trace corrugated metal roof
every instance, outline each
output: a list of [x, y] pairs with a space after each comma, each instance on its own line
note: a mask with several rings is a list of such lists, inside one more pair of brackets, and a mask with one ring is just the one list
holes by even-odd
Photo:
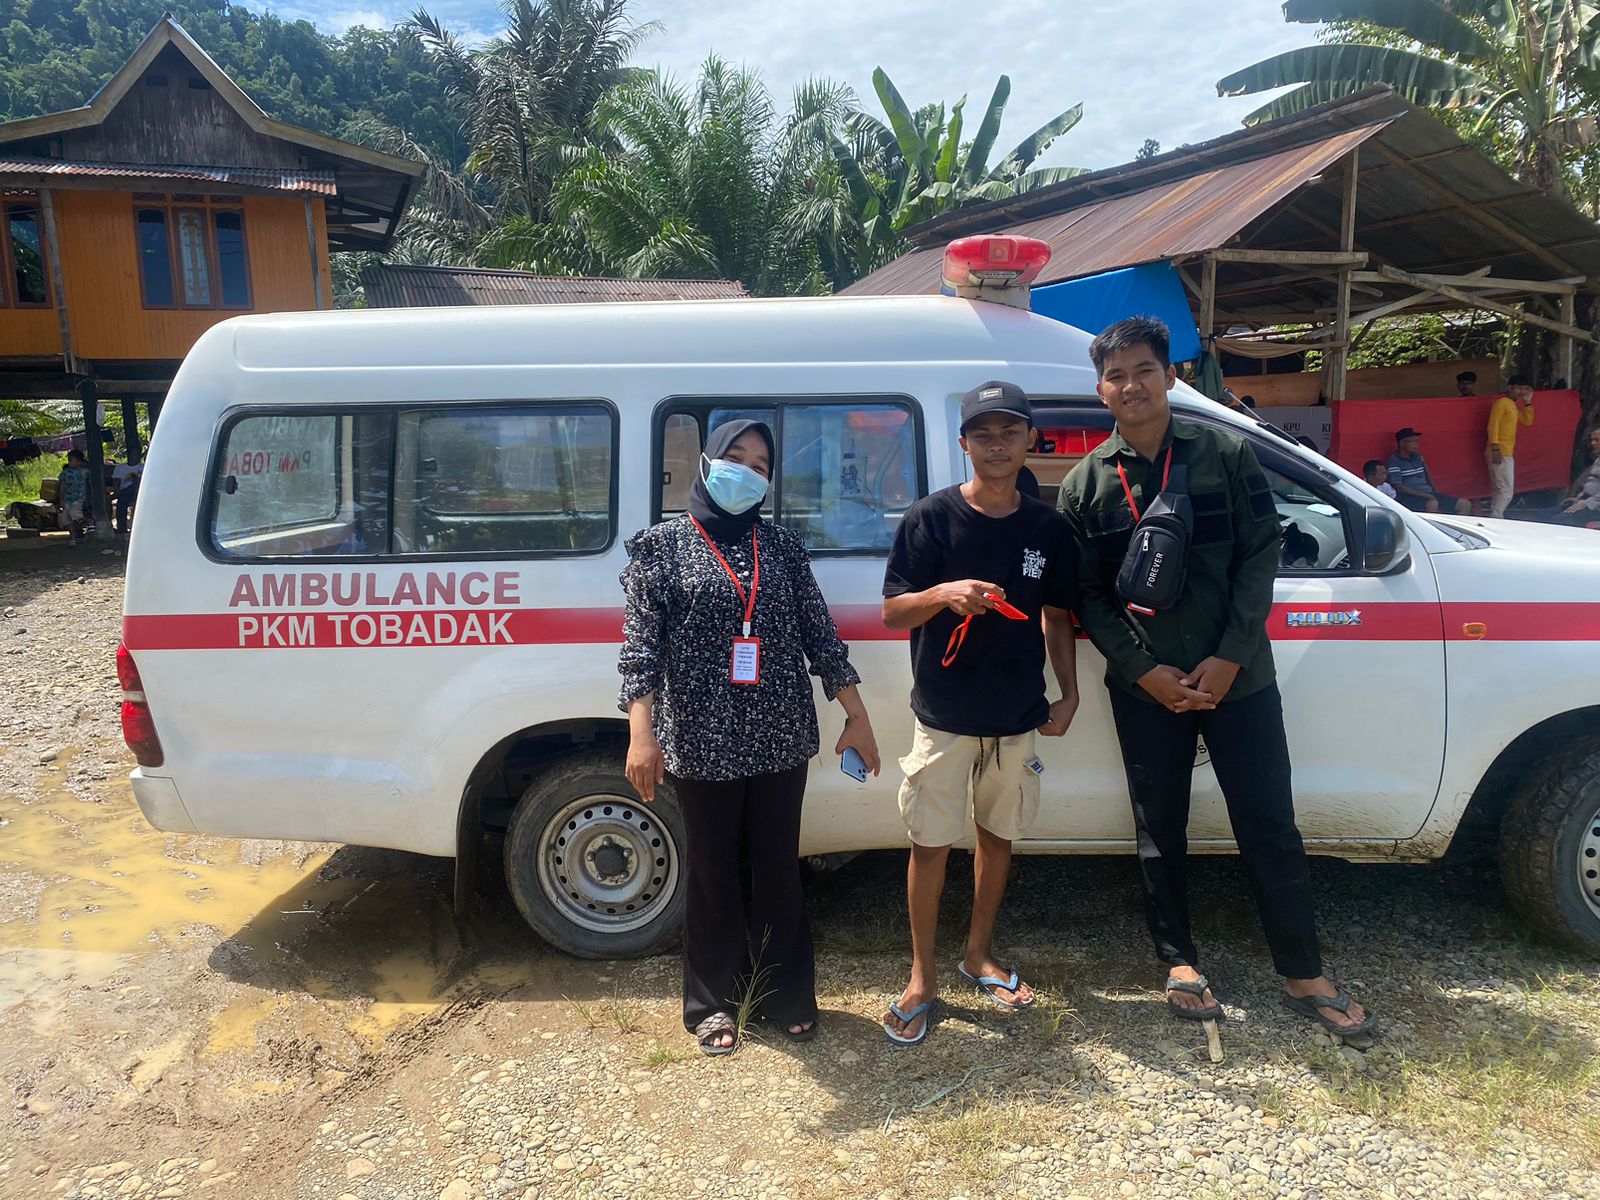
[[[1016, 223], [1000, 220], [1005, 233], [1040, 238], [1051, 246], [1052, 258], [1036, 283], [1041, 285], [1198, 252], [1223, 245], [1239, 231], [1385, 126], [1376, 124], [1334, 135], [1324, 140], [1257, 159], [1178, 178], [1143, 190], [1073, 207], [1065, 211]], [[943, 249], [942, 243], [910, 253], [843, 290], [846, 295], [924, 294], [939, 290]], [[952, 231], [952, 237], [968, 231]]]
[[595, 303], [740, 298], [747, 294], [740, 282], [724, 280], [680, 280], [560, 276], [547, 276], [511, 270], [375, 264], [362, 271], [361, 282], [370, 308]]
[[136, 179], [166, 182], [203, 182], [265, 190], [333, 196], [336, 192], [334, 172], [269, 168], [70, 161], [49, 159], [0, 157], [0, 176], [11, 175]]

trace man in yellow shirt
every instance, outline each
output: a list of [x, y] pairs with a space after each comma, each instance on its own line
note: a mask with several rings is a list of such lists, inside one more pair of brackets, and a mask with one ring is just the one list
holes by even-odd
[[1489, 416], [1487, 456], [1492, 487], [1492, 497], [1489, 516], [1502, 519], [1514, 495], [1514, 453], [1518, 428], [1532, 426], [1534, 418], [1532, 403], [1533, 388], [1528, 378], [1521, 374], [1512, 376], [1508, 382], [1507, 393], [1494, 402]]

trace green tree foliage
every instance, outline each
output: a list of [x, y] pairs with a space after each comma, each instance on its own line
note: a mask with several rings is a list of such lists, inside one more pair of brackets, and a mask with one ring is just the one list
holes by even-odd
[[1577, 0], [1287, 0], [1283, 8], [1288, 21], [1341, 25], [1356, 36], [1281, 53], [1222, 78], [1217, 85], [1219, 95], [1251, 94], [1291, 84], [1301, 85], [1246, 117], [1247, 124], [1286, 115], [1376, 84], [1388, 85], [1417, 105], [1466, 113], [1468, 133], [1506, 138], [1514, 171], [1525, 181], [1558, 195], [1567, 192], [1570, 151], [1595, 144], [1596, 83], [1600, 83], [1600, 5]]
[[375, 118], [406, 131], [444, 161], [459, 165], [469, 149], [421, 46], [395, 31], [354, 27], [341, 37], [326, 36], [306, 21], [290, 22], [218, 0], [0, 0], [0, 118], [11, 119], [80, 106], [120, 67], [163, 14], [168, 12], [266, 112], [280, 120], [335, 136], [346, 136], [358, 120]]

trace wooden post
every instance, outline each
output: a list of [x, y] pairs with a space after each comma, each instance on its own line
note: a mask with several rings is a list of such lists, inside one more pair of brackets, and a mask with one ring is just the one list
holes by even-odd
[[[1352, 272], [1350, 268], [1342, 268], [1338, 275], [1338, 287], [1333, 340], [1339, 347], [1330, 351], [1328, 358], [1328, 370], [1324, 377], [1328, 399], [1332, 404], [1345, 399], [1350, 322]], [[1359, 148], [1345, 158], [1340, 233], [1340, 251], [1351, 254], [1355, 248], [1356, 195], [1360, 153]]]
[[73, 351], [68, 306], [61, 263], [60, 242], [52, 189], [39, 189], [47, 254], [59, 324], [63, 359], [66, 370], [70, 373], [78, 373], [78, 365]]
[[89, 508], [95, 527], [96, 540], [110, 540], [114, 534], [111, 522], [105, 482], [105, 462], [98, 413], [98, 391], [94, 380], [85, 378], [78, 385], [84, 416], [87, 459], [90, 473]]
[[1202, 265], [1202, 279], [1198, 330], [1202, 354], [1210, 353], [1214, 356], [1214, 331], [1216, 320], [1216, 288], [1217, 260], [1214, 253], [1208, 252], [1204, 257]]
[[120, 400], [123, 418], [126, 450], [126, 460], [130, 465], [139, 463], [142, 459], [143, 449], [138, 429], [137, 399], [131, 396], [125, 396]]
[[[1562, 335], [1560, 344], [1562, 371], [1567, 388], [1577, 388], [1577, 381], [1574, 376], [1576, 340], [1568, 335]], [[1567, 293], [1561, 297], [1561, 322], [1568, 326], [1576, 326], [1576, 296], [1572, 293]]]
[[304, 200], [308, 245], [316, 310], [326, 309], [329, 305], [325, 303], [321, 276], [319, 247], [316, 235], [313, 202], [309, 194]]

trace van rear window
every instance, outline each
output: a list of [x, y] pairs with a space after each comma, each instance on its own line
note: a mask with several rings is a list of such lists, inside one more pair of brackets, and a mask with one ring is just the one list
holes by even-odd
[[603, 402], [530, 402], [514, 405], [364, 408], [358, 412], [245, 414], [226, 424], [214, 459], [209, 551], [222, 558], [471, 556], [593, 553], [603, 551], [613, 540], [615, 412]]

